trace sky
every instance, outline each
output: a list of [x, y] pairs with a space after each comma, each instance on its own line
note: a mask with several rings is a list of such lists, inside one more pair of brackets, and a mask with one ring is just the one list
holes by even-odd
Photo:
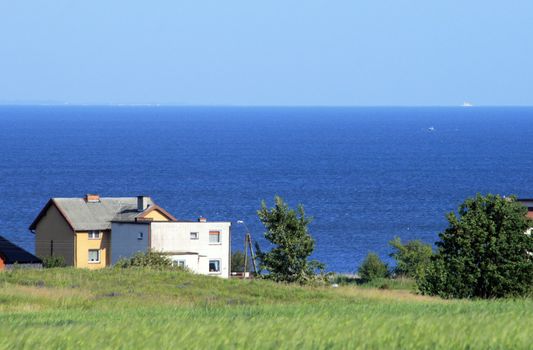
[[0, 0], [0, 104], [171, 104], [175, 105], [310, 106], [457, 106], [467, 101], [475, 105], [533, 105], [533, 1], [455, 0], [290, 0], [248, 1], [235, 0], [158, 1], [110, 0], [74, 1], [70, 0], [24, 1]]

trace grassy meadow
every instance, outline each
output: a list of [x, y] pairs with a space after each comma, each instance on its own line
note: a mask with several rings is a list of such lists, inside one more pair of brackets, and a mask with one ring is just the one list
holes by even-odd
[[97, 271], [65, 268], [42, 270], [14, 270], [0, 273], [0, 349], [172, 349], [176, 348], [195, 349], [255, 349], [306, 348], [329, 349], [525, 349], [533, 347], [530, 326], [533, 322], [533, 299], [483, 301], [445, 300], [417, 295], [406, 289], [383, 289], [353, 286], [327, 287], [305, 287], [282, 285], [264, 281], [223, 280], [211, 277], [191, 275], [184, 272], [106, 269]]

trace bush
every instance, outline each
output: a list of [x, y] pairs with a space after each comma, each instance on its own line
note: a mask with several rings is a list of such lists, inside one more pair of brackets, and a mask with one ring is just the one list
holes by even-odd
[[419, 240], [408, 241], [406, 244], [402, 244], [400, 237], [396, 237], [388, 243], [393, 247], [393, 252], [389, 255], [396, 260], [396, 266], [393, 270], [395, 275], [413, 278], [422, 278], [427, 265], [431, 263], [431, 257], [433, 253], [431, 246], [422, 242]]
[[66, 267], [65, 259], [61, 256], [51, 256], [49, 257], [45, 257], [41, 259], [43, 264], [43, 268], [55, 268]]
[[[245, 254], [241, 251], [237, 251], [232, 253], [231, 260], [231, 272], [244, 272], [244, 266]], [[246, 264], [246, 270], [247, 272], [251, 271], [251, 257], [248, 257]]]
[[138, 252], [130, 258], [124, 258], [119, 260], [115, 265], [115, 267], [120, 268], [127, 268], [138, 267], [155, 269], [159, 270], [172, 269], [180, 269], [174, 265], [168, 256], [162, 254], [157, 252]]
[[459, 208], [459, 217], [452, 213], [448, 214], [449, 227], [439, 235], [440, 241], [436, 243], [438, 250], [427, 267], [425, 275], [417, 281], [420, 291], [425, 294], [436, 295], [446, 298], [494, 298], [510, 296], [524, 296], [530, 293], [533, 286], [533, 262], [531, 254], [533, 250], [533, 237], [526, 233], [533, 223], [526, 217], [527, 209], [513, 197], [506, 198], [490, 194], [486, 196], [478, 195], [474, 198], [467, 199]]
[[384, 278], [388, 277], [388, 266], [381, 260], [377, 254], [370, 252], [367, 256], [358, 270], [360, 277], [363, 282], [369, 282], [379, 278]]

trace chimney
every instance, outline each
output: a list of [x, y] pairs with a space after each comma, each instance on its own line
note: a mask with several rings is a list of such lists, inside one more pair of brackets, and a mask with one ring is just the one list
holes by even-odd
[[86, 194], [85, 199], [87, 203], [96, 203], [100, 202], [100, 196], [97, 194]]
[[198, 218], [198, 222], [203, 223], [207, 222], [207, 218], [201, 216], [201, 217]]
[[147, 209], [149, 205], [148, 202], [148, 197], [144, 196], [137, 196], [137, 209], [140, 213], [141, 212]]

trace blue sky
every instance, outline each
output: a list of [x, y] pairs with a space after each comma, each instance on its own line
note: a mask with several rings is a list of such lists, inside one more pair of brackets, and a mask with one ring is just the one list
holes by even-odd
[[467, 100], [477, 105], [533, 105], [533, 0], [495, 1], [415, 0], [255, 1], [108, 1], [18, 1], [0, 0], [0, 103], [146, 104], [217, 105], [459, 105]]

